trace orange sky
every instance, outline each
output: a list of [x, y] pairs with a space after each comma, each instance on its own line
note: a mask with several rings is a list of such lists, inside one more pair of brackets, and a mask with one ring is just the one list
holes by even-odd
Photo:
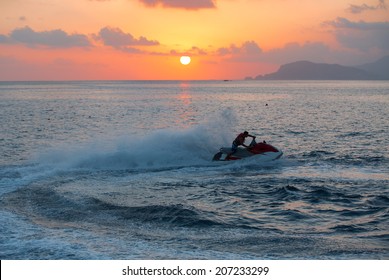
[[[374, 61], [389, 53], [389, 1], [377, 0], [195, 0], [0, 0], [0, 80], [59, 80], [132, 79], [136, 80], [159, 79], [181, 80], [202, 79], [240, 79], [276, 71], [281, 64], [303, 59], [319, 62], [355, 65]], [[179, 57], [184, 54], [190, 55], [193, 61], [186, 66], [180, 64]]]

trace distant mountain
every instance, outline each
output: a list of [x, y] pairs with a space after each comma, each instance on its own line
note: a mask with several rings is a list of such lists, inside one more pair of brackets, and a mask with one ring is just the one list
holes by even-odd
[[366, 64], [359, 66], [349, 67], [351, 66], [344, 66], [337, 64], [315, 63], [307, 61], [299, 61], [287, 64], [281, 66], [278, 71], [270, 74], [262, 75], [255, 77], [256, 80], [382, 80], [389, 79], [389, 55], [373, 63]]
[[373, 74], [380, 78], [380, 79], [389, 80], [389, 56], [386, 56], [375, 62], [362, 65], [358, 66], [356, 66], [356, 68], [361, 69], [368, 72]]

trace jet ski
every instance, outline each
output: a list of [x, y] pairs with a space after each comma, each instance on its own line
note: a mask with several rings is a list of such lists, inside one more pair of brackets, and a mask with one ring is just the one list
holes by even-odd
[[232, 154], [232, 149], [229, 147], [222, 147], [219, 152], [214, 155], [213, 161], [225, 161], [238, 160], [254, 156], [259, 157], [264, 161], [268, 161], [275, 160], [279, 158], [283, 155], [283, 152], [279, 149], [269, 144], [264, 141], [259, 143], [256, 142], [255, 137], [251, 142], [248, 148], [244, 148], [238, 147], [236, 152]]

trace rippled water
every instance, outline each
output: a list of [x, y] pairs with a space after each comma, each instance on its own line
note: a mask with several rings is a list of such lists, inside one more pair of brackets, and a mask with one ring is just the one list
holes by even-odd
[[[50, 82], [0, 83], [0, 222], [0, 259], [354, 259], [389, 259], [389, 120], [389, 82], [324, 81], [196, 82], [103, 82]], [[283, 150], [284, 156], [277, 161], [263, 162], [255, 158], [232, 162], [211, 162], [213, 155], [222, 146], [229, 146], [235, 135], [244, 129]]]

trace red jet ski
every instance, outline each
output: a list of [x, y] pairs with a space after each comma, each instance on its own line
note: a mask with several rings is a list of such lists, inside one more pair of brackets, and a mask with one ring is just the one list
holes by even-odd
[[275, 160], [279, 158], [283, 155], [283, 152], [279, 149], [269, 144], [264, 141], [259, 143], [256, 142], [254, 137], [248, 148], [243, 148], [239, 147], [235, 153], [231, 154], [232, 149], [228, 147], [222, 147], [219, 152], [214, 155], [213, 161], [223, 161], [238, 160], [250, 157], [255, 156], [265, 161]]

